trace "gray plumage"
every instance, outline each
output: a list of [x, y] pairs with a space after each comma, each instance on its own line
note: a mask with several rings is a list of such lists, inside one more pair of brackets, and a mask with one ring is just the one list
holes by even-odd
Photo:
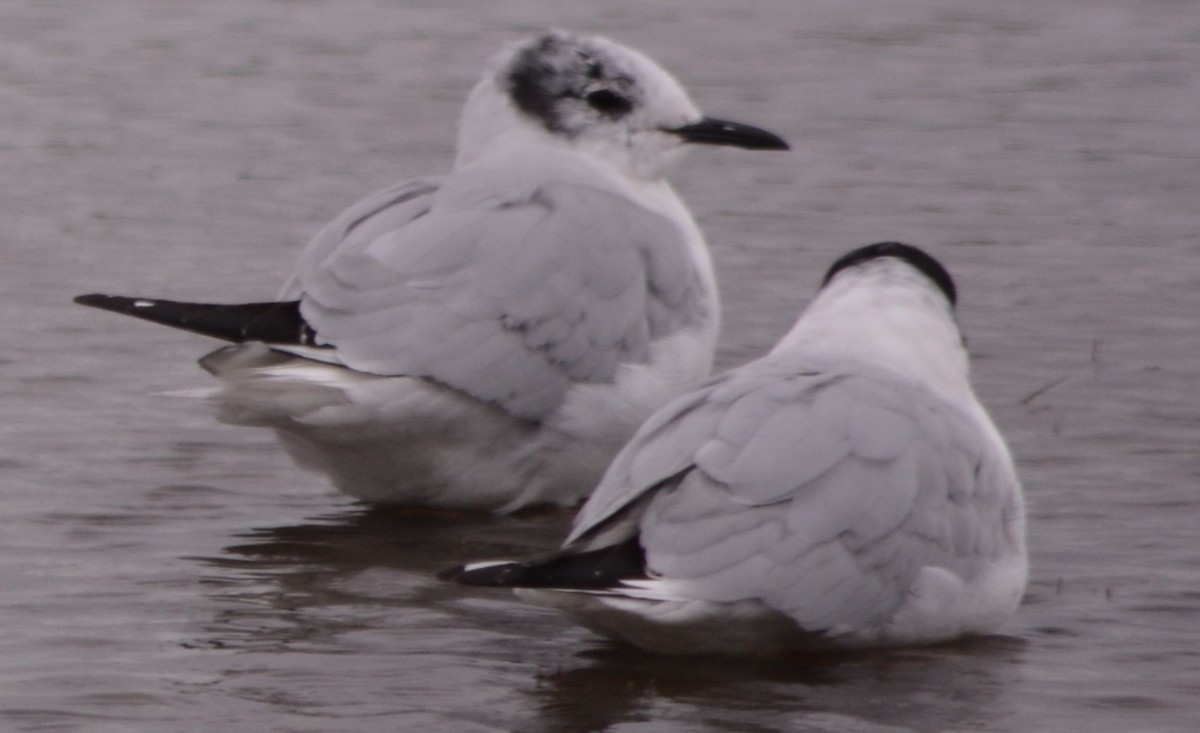
[[[924, 643], [993, 630], [1014, 610], [1027, 574], [1021, 489], [1007, 447], [968, 386], [964, 351], [951, 313], [952, 282], [937, 282], [911, 263], [914, 247], [879, 244], [834, 276], [777, 347], [761, 359], [718, 376], [654, 414], [614, 459], [600, 484], [581, 510], [555, 564], [558, 573], [574, 553], [588, 563], [635, 538], [645, 557], [639, 573], [627, 569], [607, 589], [534, 586], [519, 579], [537, 577], [537, 562], [513, 576], [524, 598], [560, 608], [594, 630], [661, 652], [770, 654], [791, 650]], [[505, 566], [492, 564], [461, 571], [461, 582], [493, 576]]]
[[505, 49], [472, 90], [461, 115], [454, 166], [447, 175], [404, 182], [364, 198], [322, 229], [303, 251], [278, 303], [220, 305], [94, 295], [81, 302], [240, 343], [205, 356], [200, 363], [221, 382], [215, 398], [221, 420], [272, 428], [298, 464], [326, 473], [338, 488], [365, 501], [505, 512], [536, 503], [572, 504], [592, 488], [609, 459], [647, 415], [708, 375], [719, 325], [719, 305], [710, 256], [697, 225], [664, 176], [690, 143], [784, 150], [787, 143], [762, 129], [702, 116], [675, 79], [646, 56], [605, 39], [552, 31]]
[[710, 316], [711, 303], [683, 236], [670, 220], [642, 207], [587, 175], [587, 169], [572, 170], [570, 157], [548, 154], [516, 175], [504, 167], [476, 172], [471, 178], [401, 184], [349, 210], [318, 235], [282, 297], [302, 297], [302, 314], [322, 338], [336, 345], [342, 362], [355, 370], [377, 375], [426, 377], [528, 420], [542, 420], [559, 405], [572, 384], [611, 382], [620, 363], [648, 361], [650, 343]]

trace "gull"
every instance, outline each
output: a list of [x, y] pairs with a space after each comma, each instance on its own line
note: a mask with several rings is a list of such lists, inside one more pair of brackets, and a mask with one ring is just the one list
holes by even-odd
[[709, 376], [720, 316], [711, 257], [697, 225], [664, 176], [687, 148], [702, 144], [758, 149], [788, 149], [782, 138], [756, 127], [703, 116], [673, 76], [643, 54], [606, 39], [552, 31], [505, 49], [470, 93], [460, 119], [455, 160], [450, 174], [405, 181], [358, 201], [318, 232], [301, 254], [277, 301], [235, 304], [196, 303], [96, 294], [79, 296], [77, 302], [235, 342], [200, 359], [202, 367], [217, 378], [217, 417], [227, 423], [271, 427], [298, 465], [325, 473], [338, 489], [365, 502], [504, 513], [535, 504], [576, 504], [594, 485], [617, 450], [654, 410]]
[[1022, 492], [1008, 447], [969, 384], [968, 357], [954, 319], [955, 285], [940, 262], [916, 247], [890, 241], [854, 250], [831, 265], [820, 291], [786, 336], [766, 356], [712, 378], [651, 416], [619, 453], [577, 516], [560, 553], [530, 562], [480, 562], [450, 570], [442, 576], [468, 585], [513, 587], [527, 601], [555, 608], [604, 636], [664, 654], [725, 654], [755, 656], [934, 643], [994, 631], [1015, 611], [1028, 573]]

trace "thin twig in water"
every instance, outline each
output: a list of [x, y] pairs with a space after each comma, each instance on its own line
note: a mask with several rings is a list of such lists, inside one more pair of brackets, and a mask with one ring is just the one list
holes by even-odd
[[1072, 375], [1067, 375], [1051, 382], [1035, 390], [1021, 400], [1018, 404], [1025, 406], [1029, 405], [1036, 399], [1051, 389], [1070, 379]]

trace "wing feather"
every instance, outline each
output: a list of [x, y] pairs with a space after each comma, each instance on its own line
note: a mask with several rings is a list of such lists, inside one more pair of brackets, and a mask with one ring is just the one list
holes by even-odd
[[500, 406], [521, 417], [538, 420], [553, 411], [574, 382], [611, 382], [620, 364], [648, 360], [650, 343], [703, 317], [706, 306], [702, 274], [692, 259], [684, 233], [668, 220], [611, 191], [570, 181], [524, 188], [514, 183], [511, 196], [483, 195], [487, 181], [473, 180], [469, 186], [423, 181], [391, 188], [350, 209], [319, 234], [303, 257], [289, 290], [302, 296], [301, 311], [322, 342], [334, 345], [347, 366], [374, 374], [424, 376]]
[[[1004, 540], [1005, 526], [994, 521], [997, 502], [1007, 501], [1015, 482], [1005, 450], [975, 417], [878, 368], [823, 366], [787, 374], [760, 362], [711, 381], [704, 391], [676, 401], [669, 412], [655, 417], [635, 436], [586, 505], [572, 538], [636, 505], [649, 576], [668, 578], [676, 590], [711, 601], [733, 601], [756, 598], [789, 615], [806, 630], [824, 632], [882, 622], [901, 604], [916, 575], [930, 564], [965, 578], [981, 566]], [[658, 472], [678, 471], [690, 463], [698, 468], [677, 482], [658, 485], [649, 501], [643, 501]], [[644, 481], [637, 490], [626, 483], [635, 473]]]

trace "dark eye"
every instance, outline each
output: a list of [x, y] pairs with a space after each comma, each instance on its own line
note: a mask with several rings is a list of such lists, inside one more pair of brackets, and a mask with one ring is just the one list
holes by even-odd
[[633, 108], [629, 100], [619, 94], [608, 89], [600, 89], [586, 94], [585, 100], [595, 110], [609, 116], [618, 117], [627, 113]]

